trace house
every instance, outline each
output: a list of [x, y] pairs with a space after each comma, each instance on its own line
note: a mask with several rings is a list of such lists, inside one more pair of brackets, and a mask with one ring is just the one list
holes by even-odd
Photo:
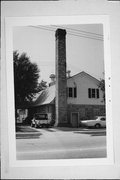
[[28, 114], [28, 109], [17, 109], [17, 123], [23, 123], [23, 121], [27, 118]]
[[32, 108], [32, 113], [51, 113], [52, 117], [52, 119], [55, 119], [55, 84], [51, 86], [46, 88], [46, 89], [41, 91], [38, 98], [37, 99], [32, 105], [31, 110]]
[[[67, 117], [68, 123], [70, 126], [77, 127], [80, 123], [80, 121], [86, 119], [90, 119], [98, 115], [104, 115], [105, 113], [105, 105], [103, 99], [103, 93], [99, 87], [99, 85], [100, 81], [83, 71], [73, 76], [68, 75], [67, 80]], [[55, 119], [55, 90], [56, 92], [55, 83], [55, 76], [52, 75], [51, 78], [52, 81], [46, 89], [40, 92], [40, 94], [36, 101], [33, 103], [32, 108], [34, 108], [34, 113], [50, 113], [52, 114], [52, 118]]]

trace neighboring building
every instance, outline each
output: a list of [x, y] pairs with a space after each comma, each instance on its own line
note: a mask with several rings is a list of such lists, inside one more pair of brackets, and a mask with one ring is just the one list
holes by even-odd
[[30, 109], [32, 109], [32, 113], [51, 113], [52, 117], [52, 119], [55, 119], [55, 84], [51, 86], [46, 88], [46, 89], [41, 91], [39, 96], [36, 101], [35, 101]]
[[17, 118], [16, 116], [17, 120], [17, 123], [23, 123], [23, 121], [27, 118], [28, 114], [28, 110], [26, 109], [17, 109]]
[[[90, 119], [97, 115], [105, 115], [105, 105], [103, 99], [103, 92], [100, 90], [99, 85], [100, 81], [88, 74], [83, 71], [71, 77], [70, 78], [70, 73], [67, 79], [67, 114], [68, 124], [74, 126], [72, 127], [77, 127], [80, 123], [80, 121], [86, 119]], [[52, 118], [55, 119], [55, 78], [52, 74], [52, 83], [50, 83], [48, 88], [45, 90], [41, 91], [39, 96], [32, 106], [33, 109], [34, 107], [34, 113], [50, 113], [52, 114]]]

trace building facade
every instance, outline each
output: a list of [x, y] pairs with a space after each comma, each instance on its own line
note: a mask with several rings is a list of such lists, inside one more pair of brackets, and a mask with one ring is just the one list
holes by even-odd
[[[105, 115], [105, 104], [103, 98], [103, 93], [99, 87], [99, 85], [100, 81], [85, 72], [81, 72], [71, 77], [67, 77], [67, 90], [66, 88], [67, 94], [67, 126], [77, 127], [81, 125], [80, 124], [81, 120], [90, 119], [92, 119], [94, 116]], [[56, 119], [55, 105], [55, 94], [56, 96], [55, 90], [56, 92], [55, 80], [52, 79], [52, 83], [50, 83], [50, 86], [46, 88], [48, 89], [42, 91], [37, 99], [34, 103], [32, 107], [33, 109], [34, 107], [34, 113], [51, 113], [54, 120]]]

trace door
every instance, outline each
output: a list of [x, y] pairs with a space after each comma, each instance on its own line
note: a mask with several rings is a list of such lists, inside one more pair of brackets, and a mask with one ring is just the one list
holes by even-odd
[[78, 127], [79, 125], [79, 118], [78, 120], [79, 116], [78, 112], [72, 112], [71, 115], [71, 121], [72, 127]]

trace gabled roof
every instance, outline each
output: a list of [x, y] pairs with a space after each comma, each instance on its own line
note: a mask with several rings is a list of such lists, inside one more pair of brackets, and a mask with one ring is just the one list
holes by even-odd
[[68, 78], [68, 79], [73, 78], [77, 76], [86, 76], [95, 81], [98, 83], [101, 82], [99, 80], [87, 73], [83, 71], [81, 72], [76, 74]]
[[55, 85], [48, 87], [44, 90], [41, 91], [38, 98], [37, 99], [33, 104], [32, 106], [38, 106], [48, 104], [52, 103], [50, 104], [52, 104], [54, 100], [55, 96]]
[[[32, 106], [39, 106], [49, 104], [54, 104], [55, 94], [55, 84], [52, 85], [48, 87], [44, 90], [43, 90], [40, 92], [38, 97], [36, 101], [34, 102], [33, 102]], [[74, 77], [79, 75], [80, 76], [86, 76], [95, 81], [98, 83], [100, 82], [99, 80], [90, 75], [83, 71], [79, 73], [72, 76], [67, 79], [69, 80], [70, 78], [74, 78]]]

